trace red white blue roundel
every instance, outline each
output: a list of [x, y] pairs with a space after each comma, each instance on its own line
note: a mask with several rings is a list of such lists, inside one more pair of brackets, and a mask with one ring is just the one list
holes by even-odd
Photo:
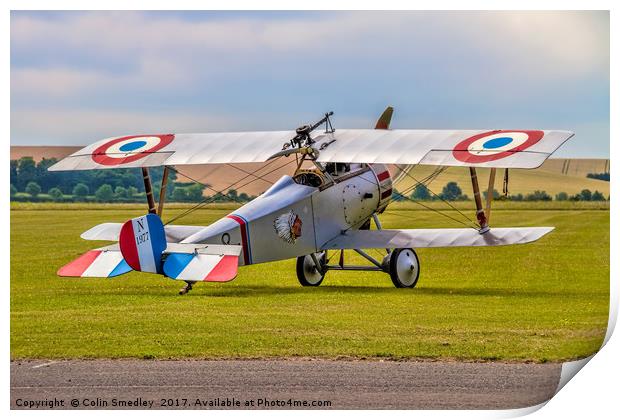
[[453, 156], [460, 161], [470, 163], [481, 163], [497, 160], [511, 155], [516, 152], [525, 150], [540, 141], [544, 135], [544, 131], [534, 130], [495, 130], [476, 135], [468, 138], [462, 141], [455, 146], [453, 150]]
[[92, 159], [96, 162], [103, 165], [110, 166], [118, 165], [135, 161], [145, 157], [150, 153], [156, 152], [171, 143], [174, 138], [174, 134], [168, 134], [164, 135], [149, 135], [127, 136], [108, 141], [95, 149], [92, 153]]

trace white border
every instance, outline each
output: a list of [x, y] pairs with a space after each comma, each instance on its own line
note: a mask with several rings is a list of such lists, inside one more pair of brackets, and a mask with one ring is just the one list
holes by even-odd
[[[611, 92], [617, 92], [617, 56], [617, 2], [599, 0], [581, 1], [572, 0], [558, 1], [507, 0], [500, 3], [496, 1], [470, 1], [465, 6], [462, 2], [437, 0], [410, 2], [386, 0], [380, 2], [319, 0], [300, 2], [265, 0], [259, 3], [254, 1], [202, 2], [190, 0], [177, 0], [173, 2], [161, 0], [141, 0], [131, 1], [111, 0], [105, 1], [99, 0], [86, 2], [78, 0], [55, 1], [31, 0], [13, 1], [9, 0], [1, 21], [4, 37], [2, 48], [4, 92], [10, 92], [10, 16], [7, 10], [41, 10], [84, 9], [86, 5], [96, 10], [151, 9], [161, 10], [194, 9], [226, 10], [231, 9], [285, 9], [290, 10], [313, 9], [333, 10], [338, 9], [392, 10], [407, 9], [459, 10], [468, 9], [519, 10], [577, 10], [582, 9], [611, 10]], [[388, 415], [403, 418], [497, 418], [519, 416], [535, 411], [531, 418], [606, 418], [611, 413], [618, 412], [618, 386], [620, 346], [616, 337], [611, 336], [618, 314], [618, 272], [616, 260], [611, 258], [611, 293], [610, 320], [605, 347], [584, 367], [577, 380], [570, 381], [548, 404], [521, 410], [489, 411], [438, 411], [392, 412]], [[206, 415], [211, 418], [236, 417], [289, 418], [292, 414], [288, 412], [213, 412], [183, 412], [182, 415], [204, 419]], [[9, 283], [5, 277], [5, 292], [2, 296], [5, 312], [2, 323], [6, 339], [2, 341], [4, 353], [10, 356], [9, 299]], [[54, 418], [84, 418], [85, 412], [21, 412], [15, 411], [8, 414], [15, 417], [26, 418], [42, 415]], [[5, 139], [5, 150], [9, 149], [10, 129], [10, 96], [5, 94], [2, 102]], [[611, 206], [611, 255], [618, 255], [617, 237], [618, 227], [618, 214], [616, 207]], [[9, 410], [9, 364], [5, 362], [1, 367], [5, 384], [2, 403], [5, 410]], [[611, 97], [611, 139], [618, 135], [617, 95]], [[0, 195], [5, 201], [5, 221], [10, 219], [8, 184], [6, 179], [0, 185]], [[2, 255], [5, 271], [10, 267], [8, 244], [5, 239]], [[148, 417], [162, 418], [178, 414], [159, 411], [149, 412]], [[110, 412], [88, 412], [88, 418], [109, 418]], [[369, 417], [375, 414], [384, 415], [380, 412], [368, 412], [348, 411], [353, 416]], [[316, 412], [295, 412], [294, 417], [305, 418], [315, 418]], [[620, 197], [617, 184], [611, 183], [611, 196]], [[9, 238], [9, 225], [5, 222], [2, 226], [3, 238]], [[611, 142], [611, 158], [617, 157], [617, 143]], [[340, 416], [343, 412], [321, 412], [321, 416]], [[581, 363], [575, 362], [566, 368], [565, 376]], [[115, 416], [127, 417], [136, 415], [128, 412], [114, 412]]]

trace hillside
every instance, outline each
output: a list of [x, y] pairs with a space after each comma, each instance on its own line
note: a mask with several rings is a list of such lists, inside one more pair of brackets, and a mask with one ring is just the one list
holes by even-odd
[[[511, 170], [509, 174], [509, 193], [514, 194], [527, 194], [537, 190], [543, 190], [552, 195], [563, 191], [569, 194], [575, 194], [586, 188], [592, 191], [601, 191], [605, 196], [609, 196], [609, 182], [586, 178], [587, 173], [596, 172], [604, 172], [609, 169], [610, 164], [608, 159], [552, 159], [547, 160], [540, 168], [533, 170]], [[230, 188], [253, 195], [263, 192], [282, 175], [290, 173], [294, 168], [293, 164], [274, 170], [286, 163], [282, 160], [258, 171], [264, 164], [251, 164], [213, 165], [178, 166], [180, 173], [206, 184], [217, 191]], [[44, 157], [51, 158], [61, 158], [79, 149], [81, 147], [57, 146], [11, 146], [10, 155], [12, 160], [25, 156], [31, 156], [37, 161]], [[471, 195], [469, 173], [466, 168], [452, 168], [447, 169], [428, 186], [437, 194], [448, 181], [456, 181], [467, 195]], [[430, 174], [436, 168], [429, 166], [417, 166], [410, 171], [411, 176], [420, 179]], [[409, 177], [404, 175], [395, 187], [400, 190], [404, 190], [415, 182]], [[479, 169], [480, 185], [486, 190], [488, 170]], [[498, 191], [502, 191], [503, 170], [498, 170], [495, 184]], [[253, 173], [263, 178], [245, 185], [252, 177], [248, 177], [246, 172]], [[211, 195], [213, 191], [206, 189], [204, 194]], [[179, 176], [179, 181], [187, 181], [185, 177]], [[237, 180], [237, 185], [230, 186]]]
[[[584, 189], [597, 190], [609, 197], [610, 182], [603, 181], [586, 177], [587, 171], [580, 175], [567, 175], [554, 171], [555, 168], [562, 168], [563, 159], [549, 159], [550, 166], [532, 170], [510, 170], [508, 189], [510, 194], [527, 194], [539, 190], [544, 191], [553, 196], [560, 192], [565, 192], [572, 196]], [[471, 183], [468, 169], [459, 167], [449, 167], [427, 186], [438, 195], [446, 183], [452, 181], [456, 181], [465, 193], [471, 197]], [[435, 167], [425, 166], [419, 166], [412, 169], [409, 174], [418, 180], [420, 180], [434, 172]], [[489, 173], [489, 169], [476, 169], [482, 191], [487, 189]], [[397, 184], [396, 188], [401, 192], [416, 183], [414, 179], [404, 175]], [[501, 193], [503, 185], [504, 170], [497, 170], [495, 185], [495, 189]], [[580, 165], [580, 159], [571, 159], [571, 163], [582, 168], [598, 167], [591, 162], [586, 165]], [[603, 167], [604, 163], [598, 166]]]

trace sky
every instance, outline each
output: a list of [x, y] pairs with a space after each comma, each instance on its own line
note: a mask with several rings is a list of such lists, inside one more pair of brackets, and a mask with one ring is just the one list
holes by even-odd
[[555, 154], [559, 157], [609, 157], [609, 114], [609, 12], [414, 11], [378, 12], [170, 12], [123, 11], [117, 12], [39, 12], [11, 11], [11, 145], [85, 145], [106, 137], [130, 134], [265, 130], [288, 130], [320, 118], [324, 112], [333, 111], [335, 128], [370, 128], [387, 105], [395, 106], [392, 128], [423, 129], [560, 129], [574, 131], [576, 135]]

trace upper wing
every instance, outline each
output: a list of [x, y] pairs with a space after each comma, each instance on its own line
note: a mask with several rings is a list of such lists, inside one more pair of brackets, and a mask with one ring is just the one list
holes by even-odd
[[270, 132], [209, 133], [199, 134], [169, 134], [129, 136], [105, 139], [77, 151], [49, 168], [50, 171], [143, 167], [171, 165], [211, 164], [264, 162], [274, 153], [282, 149], [283, 144], [295, 136], [294, 131], [274, 131]]
[[513, 168], [524, 168], [529, 169], [538, 167], [556, 150], [575, 133], [566, 131], [516, 130], [338, 130], [333, 134], [326, 134], [317, 141], [318, 145], [327, 144], [332, 138], [337, 139], [322, 150], [317, 160], [323, 162], [345, 162], [399, 164], [424, 164], [442, 166], [467, 166]]
[[[473, 166], [519, 168], [534, 168], [539, 166], [559, 147], [574, 134], [566, 131], [513, 130], [388, 130], [340, 129], [333, 133], [318, 133], [313, 135], [314, 145], [319, 151], [318, 162], [344, 162], [408, 164], [423, 164], [447, 166]], [[84, 148], [55, 164], [50, 170], [76, 170], [176, 165], [263, 162], [280, 150], [296, 134], [292, 131], [273, 131], [268, 132], [211, 133], [205, 134], [176, 134], [129, 136], [106, 139]]]
[[375, 248], [416, 248], [474, 246], [492, 246], [520, 244], [536, 241], [553, 229], [553, 227], [527, 227], [523, 228], [492, 228], [485, 233], [481, 234], [473, 228], [453, 229], [420, 229], [398, 230], [357, 230], [349, 231], [334, 238], [323, 245], [320, 249], [352, 249]]

